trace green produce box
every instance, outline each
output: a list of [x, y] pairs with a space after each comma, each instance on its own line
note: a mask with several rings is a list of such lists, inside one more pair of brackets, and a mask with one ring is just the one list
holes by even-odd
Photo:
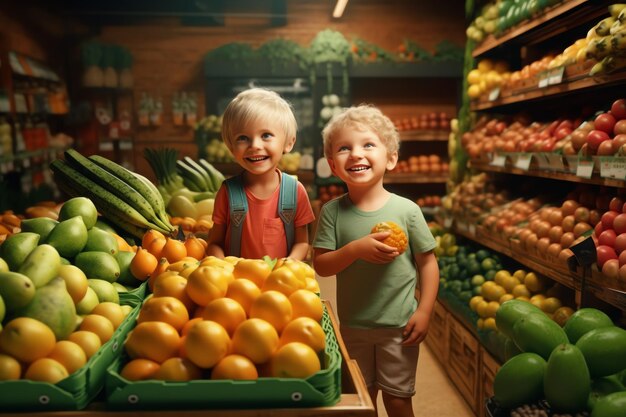
[[118, 374], [122, 367], [126, 358], [122, 356], [109, 366], [106, 382], [107, 408], [118, 410], [204, 409], [281, 408], [296, 408], [334, 405], [339, 401], [341, 394], [341, 355], [327, 310], [321, 322], [326, 335], [326, 346], [322, 365], [323, 369], [307, 379], [260, 378], [254, 381], [214, 380], [197, 380], [186, 382], [169, 382], [154, 380], [130, 382]]
[[130, 305], [134, 307], [142, 303], [145, 298], [147, 293], [148, 284], [147, 280], [138, 287], [132, 290], [127, 292], [123, 292], [119, 293], [120, 304], [125, 305]]
[[111, 339], [104, 344], [95, 355], [93, 355], [81, 369], [56, 384], [26, 380], [8, 381], [0, 381], [0, 408], [1, 412], [18, 411], [46, 411], [79, 410], [85, 408], [102, 389], [104, 385], [107, 367], [123, 352], [123, 343], [128, 333], [134, 326], [140, 307], [135, 307], [116, 330]]

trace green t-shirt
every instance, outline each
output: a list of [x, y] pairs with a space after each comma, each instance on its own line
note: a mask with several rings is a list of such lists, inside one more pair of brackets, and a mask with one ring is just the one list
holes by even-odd
[[417, 274], [414, 255], [435, 249], [436, 243], [418, 205], [408, 199], [392, 194], [388, 202], [379, 210], [368, 212], [363, 211], [354, 206], [346, 194], [325, 204], [321, 210], [319, 222], [313, 244], [314, 248], [335, 250], [370, 233], [373, 226], [380, 221], [393, 221], [402, 227], [407, 234], [409, 247], [405, 252], [388, 264], [373, 264], [359, 259], [337, 274], [337, 302], [338, 316], [342, 325], [358, 328], [391, 327], [403, 327], [418, 306], [415, 296]]

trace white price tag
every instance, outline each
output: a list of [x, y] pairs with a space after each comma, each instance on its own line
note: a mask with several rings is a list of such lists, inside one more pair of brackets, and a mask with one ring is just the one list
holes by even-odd
[[519, 154], [515, 162], [515, 167], [522, 170], [527, 171], [529, 170], [530, 165], [532, 157], [532, 155], [527, 153], [522, 153], [520, 154]]
[[578, 163], [576, 171], [576, 176], [588, 179], [592, 176], [594, 164], [594, 161], [595, 160], [583, 157], [578, 158]]
[[602, 156], [598, 159], [600, 159], [600, 176], [603, 178], [614, 178], [613, 169], [613, 157], [603, 156]]
[[538, 87], [541, 88], [547, 87], [549, 85], [549, 81], [550, 77], [549, 78], [549, 73], [545, 72], [544, 72], [540, 74], [539, 78]]
[[469, 234], [472, 236], [475, 236], [476, 232], [476, 228], [475, 224], [470, 224], [468, 227]]
[[498, 154], [494, 154], [492, 159], [490, 163], [491, 166], [501, 167], [505, 167], [506, 163], [506, 156], [504, 155]]
[[549, 73], [549, 85], [560, 84], [562, 81], [564, 73], [564, 67], [557, 67], [559, 68], [552, 69]]
[[498, 99], [500, 95], [500, 87], [497, 87], [490, 91], [490, 92], [488, 97], [489, 101], [494, 101]]
[[[607, 178], [626, 179], [626, 158], [622, 157], [601, 157], [601, 176]], [[603, 173], [603, 169], [605, 170]]]

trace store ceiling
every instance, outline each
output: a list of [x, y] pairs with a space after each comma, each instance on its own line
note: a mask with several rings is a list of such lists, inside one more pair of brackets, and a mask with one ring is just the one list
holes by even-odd
[[81, 0], [64, 0], [53, 2], [47, 2], [48, 7], [53, 3], [56, 7], [57, 11], [65, 15], [72, 16], [91, 23], [111, 25], [122, 24], [130, 24], [151, 19], [176, 17], [180, 19], [182, 24], [193, 26], [223, 26], [227, 16], [232, 16], [256, 18], [266, 18], [271, 26], [284, 26], [287, 22], [287, 0], [140, 0], [109, 0], [105, 1]]

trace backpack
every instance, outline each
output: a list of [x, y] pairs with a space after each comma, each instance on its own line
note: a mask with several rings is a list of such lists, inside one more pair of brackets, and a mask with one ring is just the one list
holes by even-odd
[[[229, 255], [239, 257], [241, 252], [241, 240], [243, 225], [248, 209], [247, 200], [243, 184], [243, 175], [237, 175], [225, 180], [227, 187], [230, 212], [230, 219], [231, 223], [230, 232], [230, 247]], [[288, 254], [291, 250], [295, 239], [295, 226], [294, 222], [295, 218], [297, 202], [297, 180], [291, 175], [282, 172], [279, 194], [278, 209], [278, 214], [283, 222], [287, 241], [287, 246]]]

